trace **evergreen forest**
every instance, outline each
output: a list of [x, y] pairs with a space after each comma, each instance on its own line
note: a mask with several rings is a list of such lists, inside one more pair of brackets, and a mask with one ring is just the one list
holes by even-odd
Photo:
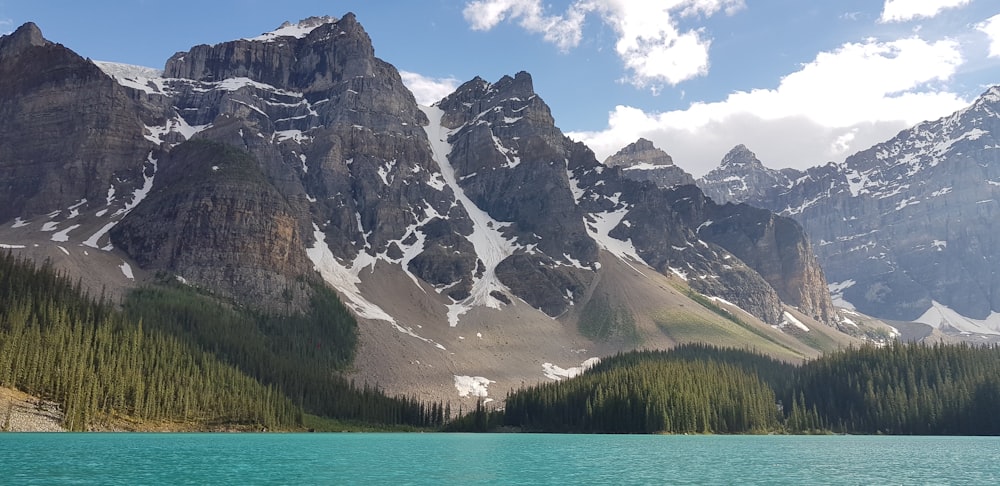
[[867, 346], [844, 349], [796, 366], [751, 351], [720, 348], [701, 344], [684, 345], [669, 351], [639, 351], [612, 356], [579, 377], [511, 391], [502, 410], [479, 404], [473, 412], [449, 424], [450, 430], [510, 430], [579, 433], [827, 433], [932, 435], [1000, 435], [1000, 419], [995, 410], [1000, 401], [1000, 348], [994, 346], [894, 343], [883, 348]]
[[1000, 435], [1000, 346], [893, 343], [885, 347], [866, 346], [843, 349], [801, 364], [792, 364], [752, 351], [689, 343], [667, 351], [635, 351], [608, 357], [580, 376], [510, 391], [502, 408], [482, 403], [453, 419], [450, 403], [422, 403], [414, 398], [384, 395], [377, 387], [350, 382], [340, 375], [353, 361], [357, 338], [357, 323], [331, 290], [316, 284], [310, 312], [296, 315], [272, 315], [233, 306], [182, 284], [166, 282], [133, 291], [119, 305], [87, 295], [80, 286], [46, 264], [40, 265], [9, 255], [0, 255], [0, 384], [58, 403], [69, 430], [104, 430], [122, 428], [122, 423], [194, 424], [195, 431], [222, 428], [304, 430], [321, 417], [355, 429], [406, 429], [463, 431], [504, 430], [579, 433], [816, 433]]
[[360, 426], [434, 427], [443, 424], [451, 407], [440, 403], [425, 404], [409, 397], [390, 397], [368, 384], [360, 386], [341, 377], [339, 371], [351, 363], [356, 343], [356, 322], [332, 291], [317, 285], [312, 310], [308, 315], [272, 316], [233, 307], [178, 284], [151, 287], [132, 292], [120, 308], [103, 298], [91, 298], [75, 283], [46, 264], [40, 266], [8, 254], [0, 256], [0, 384], [59, 404], [69, 430], [101, 430], [127, 423], [160, 422], [194, 424], [196, 429], [224, 428], [297, 430], [305, 427], [305, 417], [314, 415]]

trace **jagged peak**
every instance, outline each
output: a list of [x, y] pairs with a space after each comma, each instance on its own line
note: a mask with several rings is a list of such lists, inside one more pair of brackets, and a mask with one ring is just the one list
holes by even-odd
[[533, 82], [530, 74], [522, 70], [514, 76], [504, 75], [496, 83], [490, 83], [478, 75], [470, 80], [463, 83], [452, 93], [436, 104], [440, 106], [446, 106], [450, 100], [464, 99], [471, 97], [475, 98], [506, 99], [516, 98], [525, 101], [534, 97]]
[[535, 94], [533, 88], [533, 81], [531, 75], [525, 71], [519, 71], [513, 78], [506, 74], [502, 78], [492, 85], [492, 88], [499, 93], [503, 93], [506, 97], [515, 97], [525, 99], [529, 98]]
[[979, 101], [986, 103], [1000, 103], [1000, 85], [996, 86], [992, 86], [987, 90], [983, 94], [979, 95]]
[[0, 57], [5, 57], [15, 55], [21, 52], [25, 48], [33, 46], [45, 46], [48, 42], [43, 36], [41, 31], [37, 25], [32, 22], [26, 22], [13, 32], [13, 33], [0, 37]]
[[317, 28], [323, 25], [347, 21], [346, 23], [356, 23], [356, 19], [353, 13], [348, 13], [341, 20], [331, 16], [317, 16], [309, 17], [298, 22], [294, 23], [287, 21], [281, 24], [278, 28], [273, 31], [264, 33], [256, 37], [244, 39], [244, 40], [271, 42], [283, 37], [303, 38]]
[[605, 159], [604, 165], [611, 167], [620, 166], [632, 166], [638, 164], [644, 163], [656, 166], [670, 166], [674, 165], [671, 156], [664, 151], [656, 147], [652, 141], [644, 138], [640, 138], [635, 142], [631, 143], [623, 148], [615, 154]]
[[655, 150], [657, 149], [652, 141], [641, 137], [634, 142], [625, 148], [633, 147], [636, 150]]
[[729, 168], [746, 166], [763, 168], [764, 167], [760, 160], [756, 157], [755, 153], [751, 151], [743, 144], [738, 144], [729, 151], [723, 158], [719, 168]]
[[445, 105], [449, 99], [456, 98], [460, 98], [466, 96], [470, 93], [475, 93], [471, 96], [478, 96], [490, 90], [493, 85], [478, 75], [470, 80], [463, 83], [453, 92], [441, 100], [435, 105]]

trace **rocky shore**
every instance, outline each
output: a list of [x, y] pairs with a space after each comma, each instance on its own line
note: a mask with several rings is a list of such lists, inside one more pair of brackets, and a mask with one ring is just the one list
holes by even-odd
[[0, 388], [0, 430], [12, 432], [62, 432], [66, 430], [61, 426], [63, 415], [58, 406], [55, 402], [47, 401], [10, 388]]

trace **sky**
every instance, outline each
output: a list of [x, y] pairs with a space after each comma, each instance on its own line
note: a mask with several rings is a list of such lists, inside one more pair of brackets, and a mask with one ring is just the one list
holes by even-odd
[[698, 177], [715, 167], [733, 146], [745, 143], [768, 167], [802, 169], [844, 159], [922, 121], [938, 119], [966, 106], [990, 86], [1000, 84], [1000, 0], [361, 0], [268, 0], [156, 1], [0, 0], [0, 32], [9, 33], [28, 20], [39, 25], [45, 37], [92, 59], [161, 68], [169, 56], [198, 44], [213, 44], [272, 31], [284, 21], [353, 12], [372, 39], [376, 55], [397, 67], [420, 103], [431, 104], [477, 75], [491, 82], [523, 70], [532, 74], [535, 91], [550, 107], [557, 126], [574, 139], [586, 143], [601, 160], [643, 136], [671, 155], [676, 164]]

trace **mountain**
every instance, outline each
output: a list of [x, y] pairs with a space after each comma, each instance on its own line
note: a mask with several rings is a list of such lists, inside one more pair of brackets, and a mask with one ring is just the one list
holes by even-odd
[[628, 178], [640, 181], [648, 180], [660, 187], [667, 188], [677, 185], [695, 184], [694, 178], [684, 170], [674, 164], [672, 158], [665, 152], [655, 147], [651, 141], [641, 138], [635, 142], [625, 147], [605, 160], [604, 164], [610, 167], [623, 167], [623, 174]]
[[707, 195], [719, 203], [734, 202], [759, 201], [766, 195], [766, 191], [776, 187], [785, 187], [800, 176], [794, 169], [775, 170], [764, 166], [757, 156], [744, 145], [740, 144], [731, 149], [723, 158], [720, 165], [702, 177], [698, 179], [697, 184]]
[[[1000, 234], [994, 224], [998, 211], [998, 187], [1000, 183], [1000, 86], [985, 91], [972, 105], [949, 116], [904, 130], [892, 139], [848, 157], [843, 163], [830, 163], [787, 178], [752, 178], [754, 171], [732, 172], [730, 177], [744, 178], [748, 189], [737, 194], [738, 200], [795, 218], [806, 230], [835, 292], [847, 304], [867, 314], [891, 320], [919, 321], [947, 331], [992, 334], [999, 334], [1000, 282], [993, 270], [1000, 259]], [[707, 176], [698, 182], [708, 192], [719, 186], [721, 178]]]
[[[294, 314], [308, 311], [317, 283], [332, 286], [360, 321], [354, 378], [424, 399], [486, 398], [492, 389], [569, 376], [603, 355], [638, 347], [664, 348], [688, 341], [757, 348], [786, 359], [802, 359], [856, 340], [829, 326], [838, 325], [825, 280], [800, 225], [793, 220], [744, 205], [717, 205], [692, 184], [665, 189], [627, 176], [631, 167], [605, 167], [587, 147], [564, 137], [525, 71], [491, 82], [475, 77], [432, 107], [418, 106], [393, 66], [377, 58], [370, 38], [352, 13], [339, 18], [313, 17], [252, 38], [195, 47], [168, 58], [163, 71], [83, 59], [68, 49], [48, 41], [29, 23], [0, 41], [0, 120], [0, 196], [1, 246], [36, 259], [47, 259], [91, 288], [118, 297], [137, 285], [172, 279], [235, 306], [270, 313]], [[642, 161], [646, 158], [648, 143], [631, 152]]]

